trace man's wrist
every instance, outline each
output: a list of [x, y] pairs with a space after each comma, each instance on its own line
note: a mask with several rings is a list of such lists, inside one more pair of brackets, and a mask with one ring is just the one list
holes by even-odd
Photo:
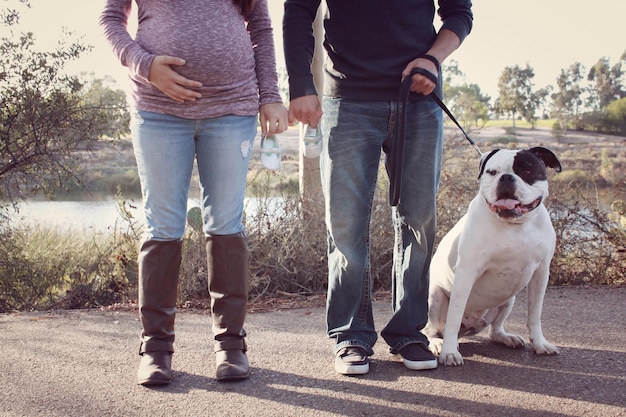
[[420, 58], [428, 60], [432, 62], [435, 66], [436, 67], [437, 73], [439, 73], [441, 69], [441, 65], [439, 61], [435, 56], [429, 54], [425, 54], [421, 56], [420, 57]]

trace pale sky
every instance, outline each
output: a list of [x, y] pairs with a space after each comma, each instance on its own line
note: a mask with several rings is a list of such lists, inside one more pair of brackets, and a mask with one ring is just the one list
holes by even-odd
[[[474, 29], [459, 50], [450, 57], [459, 63], [459, 67], [466, 75], [466, 82], [477, 84], [494, 99], [497, 95], [498, 78], [506, 66], [519, 65], [523, 67], [528, 63], [535, 71], [534, 83], [537, 89], [553, 84], [561, 70], [576, 62], [582, 63], [587, 70], [602, 57], [609, 57], [613, 66], [626, 49], [626, 26], [623, 22], [626, 12], [626, 0], [598, 0], [592, 3], [580, 3], [569, 0], [534, 0], [514, 1], [492, 0], [474, 0]], [[51, 47], [60, 34], [60, 28], [64, 26], [83, 36], [84, 42], [94, 46], [94, 50], [70, 67], [74, 72], [93, 71], [98, 78], [108, 74], [118, 80], [118, 88], [126, 88], [125, 71], [117, 61], [104, 39], [97, 21], [105, 0], [30, 0], [32, 8], [22, 15], [23, 28], [34, 32], [40, 42]], [[283, 67], [281, 19], [283, 11], [283, 0], [269, 0], [275, 34], [278, 66]], [[12, 4], [14, 0], [0, 0], [2, 8]], [[381, 0], [382, 8], [386, 2]]]

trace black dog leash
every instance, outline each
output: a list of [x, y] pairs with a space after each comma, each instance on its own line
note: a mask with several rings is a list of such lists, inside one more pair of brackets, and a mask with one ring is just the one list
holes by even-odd
[[431, 92], [430, 96], [448, 116], [457, 126], [472, 146], [478, 153], [481, 157], [483, 155], [478, 147], [475, 142], [465, 131], [447, 107], [435, 92]]
[[[388, 173], [390, 181], [390, 206], [397, 206], [400, 196], [402, 172], [404, 145], [406, 137], [406, 117], [408, 98], [410, 93], [411, 79], [413, 75], [418, 74], [425, 76], [436, 84], [438, 80], [434, 74], [427, 70], [420, 68], [413, 68], [409, 76], [402, 81], [399, 94], [399, 105], [396, 114], [397, 127], [395, 140], [391, 147], [390, 157], [389, 155], [390, 166], [388, 169]], [[482, 158], [482, 153], [472, 138], [468, 135], [454, 116], [434, 91], [429, 95], [457, 126], [472, 146], [479, 154]]]

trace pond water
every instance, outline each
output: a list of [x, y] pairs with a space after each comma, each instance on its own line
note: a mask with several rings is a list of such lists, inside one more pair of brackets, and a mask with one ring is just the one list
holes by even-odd
[[[111, 197], [95, 201], [27, 201], [19, 204], [19, 212], [10, 216], [23, 224], [31, 226], [37, 225], [54, 228], [74, 230], [86, 230], [105, 231], [110, 229], [121, 220], [116, 201]], [[135, 201], [126, 206], [136, 219], [142, 219], [140, 201]]]
[[[20, 203], [18, 213], [10, 212], [11, 218], [24, 225], [32, 226], [36, 225], [55, 228], [80, 231], [91, 231], [102, 232], [111, 231], [115, 226], [124, 227], [117, 205], [117, 201], [111, 196], [103, 196], [91, 200], [73, 201], [28, 201]], [[250, 197], [245, 199], [245, 211], [247, 216], [254, 216], [259, 209], [271, 213], [276, 217], [285, 214], [284, 198], [280, 197], [266, 197], [262, 198]], [[143, 217], [141, 209], [141, 197], [127, 200], [126, 208], [140, 224]], [[571, 224], [568, 226], [579, 232], [589, 232], [589, 224]], [[615, 197], [612, 197], [600, 203], [607, 211]], [[189, 199], [188, 208], [200, 206], [200, 201], [196, 199]], [[560, 213], [561, 216], [568, 213]]]
[[[114, 228], [122, 219], [118, 210], [117, 201], [112, 197], [90, 201], [28, 201], [20, 203], [18, 213], [11, 212], [11, 218], [19, 223], [30, 226], [42, 226], [69, 230], [105, 232]], [[141, 199], [136, 200], [127, 200], [126, 208], [140, 224], [142, 220]], [[246, 198], [245, 209], [247, 215], [255, 215], [258, 205], [258, 198]], [[199, 200], [189, 199], [188, 208], [201, 206]], [[119, 227], [125, 227], [121, 223]]]

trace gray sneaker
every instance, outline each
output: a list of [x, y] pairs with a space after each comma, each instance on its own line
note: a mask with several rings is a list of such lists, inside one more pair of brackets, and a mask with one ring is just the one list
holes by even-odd
[[405, 367], [412, 370], [425, 370], [437, 368], [437, 359], [427, 347], [422, 343], [412, 343], [405, 346], [398, 352], [403, 360]]
[[336, 353], [335, 364], [335, 369], [339, 374], [348, 375], [359, 375], [366, 374], [369, 370], [369, 358], [366, 351], [363, 348], [354, 346], [350, 346], [341, 349]]

